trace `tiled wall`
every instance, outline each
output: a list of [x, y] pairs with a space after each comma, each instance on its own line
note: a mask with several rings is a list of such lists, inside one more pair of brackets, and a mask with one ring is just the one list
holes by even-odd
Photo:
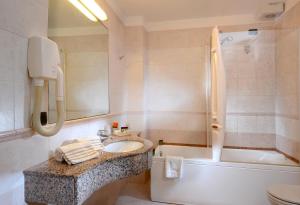
[[[23, 180], [22, 170], [37, 164], [48, 159], [53, 150], [65, 140], [77, 137], [83, 137], [89, 135], [94, 135], [98, 129], [102, 129], [105, 125], [115, 119], [124, 122], [126, 117], [122, 114], [124, 110], [123, 106], [125, 77], [125, 63], [119, 58], [125, 54], [124, 46], [125, 34], [124, 27], [117, 17], [113, 14], [104, 1], [98, 1], [108, 14], [109, 20], [106, 24], [110, 32], [109, 41], [109, 52], [110, 76], [109, 81], [110, 103], [110, 110], [113, 114], [110, 116], [72, 125], [66, 125], [57, 135], [50, 138], [42, 137], [38, 135], [31, 137], [3, 142], [0, 143], [0, 204], [11, 205], [15, 205], [24, 204]], [[0, 91], [1, 95], [0, 102], [0, 114], [5, 113], [5, 119], [0, 119], [0, 123], [9, 122], [11, 130], [29, 127], [30, 111], [31, 82], [27, 73], [27, 47], [28, 37], [35, 35], [47, 36], [47, 26], [48, 0], [0, 0]]]
[[[0, 71], [1, 75], [0, 80], [0, 91], [2, 95], [0, 99], [0, 132], [16, 129], [20, 129], [29, 126], [29, 121], [30, 83], [27, 77], [27, 37], [31, 35], [45, 35], [47, 32], [47, 1], [43, 0], [33, 1], [30, 4], [26, 1], [19, 0], [13, 1], [4, 0], [0, 2], [0, 11], [1, 15], [0, 22]], [[40, 16], [40, 18], [36, 18], [36, 16]]]
[[127, 82], [126, 86], [127, 94], [126, 106], [128, 120], [132, 128], [145, 131], [144, 135], [156, 142], [161, 138], [168, 142], [199, 144], [206, 144], [206, 83], [207, 78], [205, 68], [208, 58], [209, 52], [208, 48], [211, 29], [190, 29], [170, 31], [152, 32], [146, 32], [143, 27], [126, 27], [126, 69]]
[[[207, 76], [205, 64], [209, 61], [209, 47], [211, 28], [193, 29], [147, 32], [141, 27], [126, 27], [126, 69], [127, 82], [126, 86], [127, 94], [125, 109], [129, 111], [127, 115], [132, 127], [145, 130], [145, 135], [156, 142], [160, 139], [164, 139], [169, 142], [203, 144], [207, 144], [206, 121], [206, 113], [207, 109], [206, 98]], [[229, 81], [231, 87], [237, 86], [240, 82], [240, 93], [234, 93], [238, 88], [229, 88], [230, 95], [239, 100], [240, 110], [232, 110], [228, 117], [228, 134], [226, 138], [227, 145], [238, 146], [275, 147], [274, 94], [275, 69], [274, 64], [274, 46], [275, 36], [274, 32], [264, 31], [257, 40], [251, 54], [239, 56], [239, 61], [246, 67], [239, 72], [240, 80], [236, 76], [233, 81]], [[223, 26], [222, 30], [244, 30], [249, 27], [266, 28], [273, 27], [267, 23], [266, 25], [249, 25], [245, 27], [238, 26], [229, 28]], [[236, 47], [227, 50], [229, 61], [236, 60], [237, 56], [243, 48]], [[238, 124], [237, 126], [238, 117], [240, 118], [239, 129], [239, 138], [237, 134]], [[250, 84], [255, 83], [255, 91]], [[237, 109], [235, 105], [231, 104], [232, 109]], [[255, 134], [250, 133], [256, 128]]]
[[300, 160], [300, 137], [299, 102], [299, 96], [300, 54], [300, 2], [295, 7], [290, 10], [278, 21], [276, 36], [276, 71], [277, 75], [276, 82], [276, 147], [281, 151], [299, 160]]
[[[274, 120], [275, 107], [275, 31], [269, 30], [260, 30], [256, 38], [250, 42], [233, 43], [229, 45], [224, 45], [223, 48], [224, 63], [226, 71], [227, 97], [226, 131], [225, 146], [251, 147], [260, 148], [275, 148], [275, 118]], [[238, 32], [238, 35], [248, 36], [248, 32]]]
[[227, 113], [225, 145], [230, 146], [271, 148], [275, 148], [299, 160], [300, 159], [299, 116], [299, 90], [300, 48], [300, 2], [295, 7], [291, 9], [276, 21], [275, 30], [266, 30], [259, 32], [261, 34], [252, 46], [253, 52], [246, 55], [244, 51], [243, 45], [226, 47], [223, 49], [227, 78]]
[[211, 29], [187, 29], [183, 30], [148, 32], [147, 49], [147, 64], [145, 72], [146, 96], [145, 112], [147, 127], [147, 134], [149, 138], [157, 142], [158, 139], [163, 139], [168, 142], [179, 143], [206, 144], [206, 82], [206, 64], [209, 60], [208, 55], [209, 50], [208, 48]]
[[144, 84], [145, 80], [145, 66], [147, 63], [146, 54], [146, 42], [147, 34], [143, 26], [137, 26], [135, 27], [126, 27], [125, 34], [125, 42], [126, 54], [125, 58], [126, 66], [126, 83], [125, 87], [126, 93], [125, 103], [124, 105], [127, 112], [127, 117], [130, 124], [131, 129], [136, 130], [142, 131], [145, 137], [145, 121], [144, 116], [145, 88]]

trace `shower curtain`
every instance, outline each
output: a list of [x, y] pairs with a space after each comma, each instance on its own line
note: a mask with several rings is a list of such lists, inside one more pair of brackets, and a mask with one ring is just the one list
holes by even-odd
[[221, 50], [220, 37], [218, 27], [215, 27], [212, 32], [211, 43], [211, 120], [212, 142], [212, 156], [214, 161], [220, 161], [222, 148], [224, 143], [225, 130], [226, 98], [226, 89], [225, 72], [224, 67]]

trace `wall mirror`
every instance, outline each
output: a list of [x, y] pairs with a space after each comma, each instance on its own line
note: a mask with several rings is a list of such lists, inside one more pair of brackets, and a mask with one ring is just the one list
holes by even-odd
[[[49, 12], [48, 37], [57, 43], [60, 50], [61, 64], [64, 73], [65, 93], [65, 98], [66, 120], [71, 120], [106, 114], [109, 112], [108, 70], [108, 30], [100, 21], [96, 22], [91, 21], [75, 8], [69, 1], [55, 0], [49, 0]], [[54, 123], [56, 120], [55, 83], [50, 81], [48, 88], [49, 89], [48, 118], [49, 123]]]

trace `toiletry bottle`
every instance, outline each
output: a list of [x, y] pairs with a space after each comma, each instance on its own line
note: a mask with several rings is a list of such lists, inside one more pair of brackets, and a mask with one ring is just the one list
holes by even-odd
[[129, 131], [129, 127], [128, 123], [125, 123], [125, 124], [121, 126], [121, 132], [123, 133], [127, 133]]
[[112, 124], [112, 134], [114, 134], [118, 129], [119, 125], [118, 121], [114, 121]]

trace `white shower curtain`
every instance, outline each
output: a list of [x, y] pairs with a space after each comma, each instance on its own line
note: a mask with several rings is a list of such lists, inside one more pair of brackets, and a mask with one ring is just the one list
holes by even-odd
[[211, 40], [211, 121], [212, 139], [213, 161], [220, 161], [222, 148], [224, 143], [225, 129], [226, 100], [226, 89], [225, 72], [224, 67], [221, 50], [220, 37], [218, 26], [213, 29]]

